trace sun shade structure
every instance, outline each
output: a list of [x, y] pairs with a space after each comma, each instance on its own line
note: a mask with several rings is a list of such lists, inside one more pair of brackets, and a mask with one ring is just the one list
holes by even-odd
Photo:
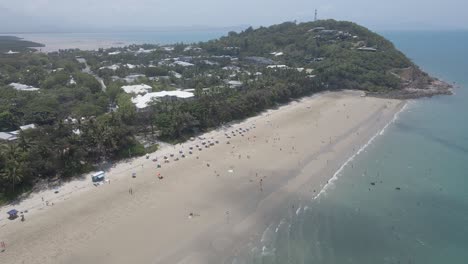
[[18, 217], [18, 215], [19, 211], [15, 209], [13, 209], [7, 212], [8, 216], [9, 214], [9, 219], [14, 219]]

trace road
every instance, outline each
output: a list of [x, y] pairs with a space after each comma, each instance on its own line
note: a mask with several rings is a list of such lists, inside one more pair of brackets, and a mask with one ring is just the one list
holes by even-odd
[[85, 66], [85, 68], [81, 71], [84, 73], [86, 73], [92, 75], [100, 84], [103, 92], [105, 92], [107, 88], [102, 78], [101, 78], [92, 72], [88, 64], [87, 63], [86, 59], [81, 57], [77, 57], [79, 58], [76, 58], [78, 62], [84, 64]]

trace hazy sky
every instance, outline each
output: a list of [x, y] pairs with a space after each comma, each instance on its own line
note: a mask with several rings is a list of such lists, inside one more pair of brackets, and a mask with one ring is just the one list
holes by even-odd
[[468, 0], [0, 0], [0, 31], [28, 31], [82, 28], [117, 28], [122, 26], [131, 27], [211, 26], [220, 27], [244, 25], [268, 25], [285, 21], [304, 21], [313, 20], [315, 7], [319, 10], [319, 18], [330, 18], [355, 21], [373, 29], [468, 29]]

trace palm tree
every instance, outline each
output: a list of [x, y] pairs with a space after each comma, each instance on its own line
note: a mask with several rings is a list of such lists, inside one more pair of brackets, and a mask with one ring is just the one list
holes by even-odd
[[7, 183], [10, 187], [13, 193], [16, 186], [21, 183], [24, 177], [24, 154], [18, 146], [17, 144], [13, 143], [14, 144], [2, 145], [2, 155], [4, 158], [5, 164], [4, 168], [0, 171], [0, 178]]
[[27, 151], [30, 148], [36, 145], [37, 145], [35, 141], [30, 137], [26, 136], [24, 132], [22, 131], [21, 130], [18, 142], [18, 147], [20, 147], [23, 152]]

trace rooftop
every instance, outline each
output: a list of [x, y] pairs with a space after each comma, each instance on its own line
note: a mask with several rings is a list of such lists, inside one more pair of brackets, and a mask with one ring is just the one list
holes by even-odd
[[190, 92], [184, 91], [160, 91], [162, 92], [158, 92], [148, 93], [143, 95], [139, 95], [133, 98], [132, 99], [133, 104], [134, 103], [137, 108], [142, 109], [147, 107], [149, 103], [155, 99], [157, 99], [165, 97], [174, 97], [182, 99], [186, 99], [194, 97], [194, 94]]
[[285, 68], [289, 68], [288, 66], [284, 65], [269, 65], [266, 67], [270, 69]]
[[22, 91], [37, 91], [40, 89], [32, 86], [31, 86], [23, 84], [17, 83], [10, 83], [9, 86], [12, 86], [14, 89]]
[[182, 61], [174, 61], [174, 65], [175, 64], [185, 67], [192, 66], [194, 66], [194, 64], [188, 62]]
[[140, 84], [136, 85], [130, 85], [122, 86], [121, 88], [127, 93], [143, 94], [146, 93], [150, 92], [152, 89], [152, 87], [148, 85], [144, 84]]

